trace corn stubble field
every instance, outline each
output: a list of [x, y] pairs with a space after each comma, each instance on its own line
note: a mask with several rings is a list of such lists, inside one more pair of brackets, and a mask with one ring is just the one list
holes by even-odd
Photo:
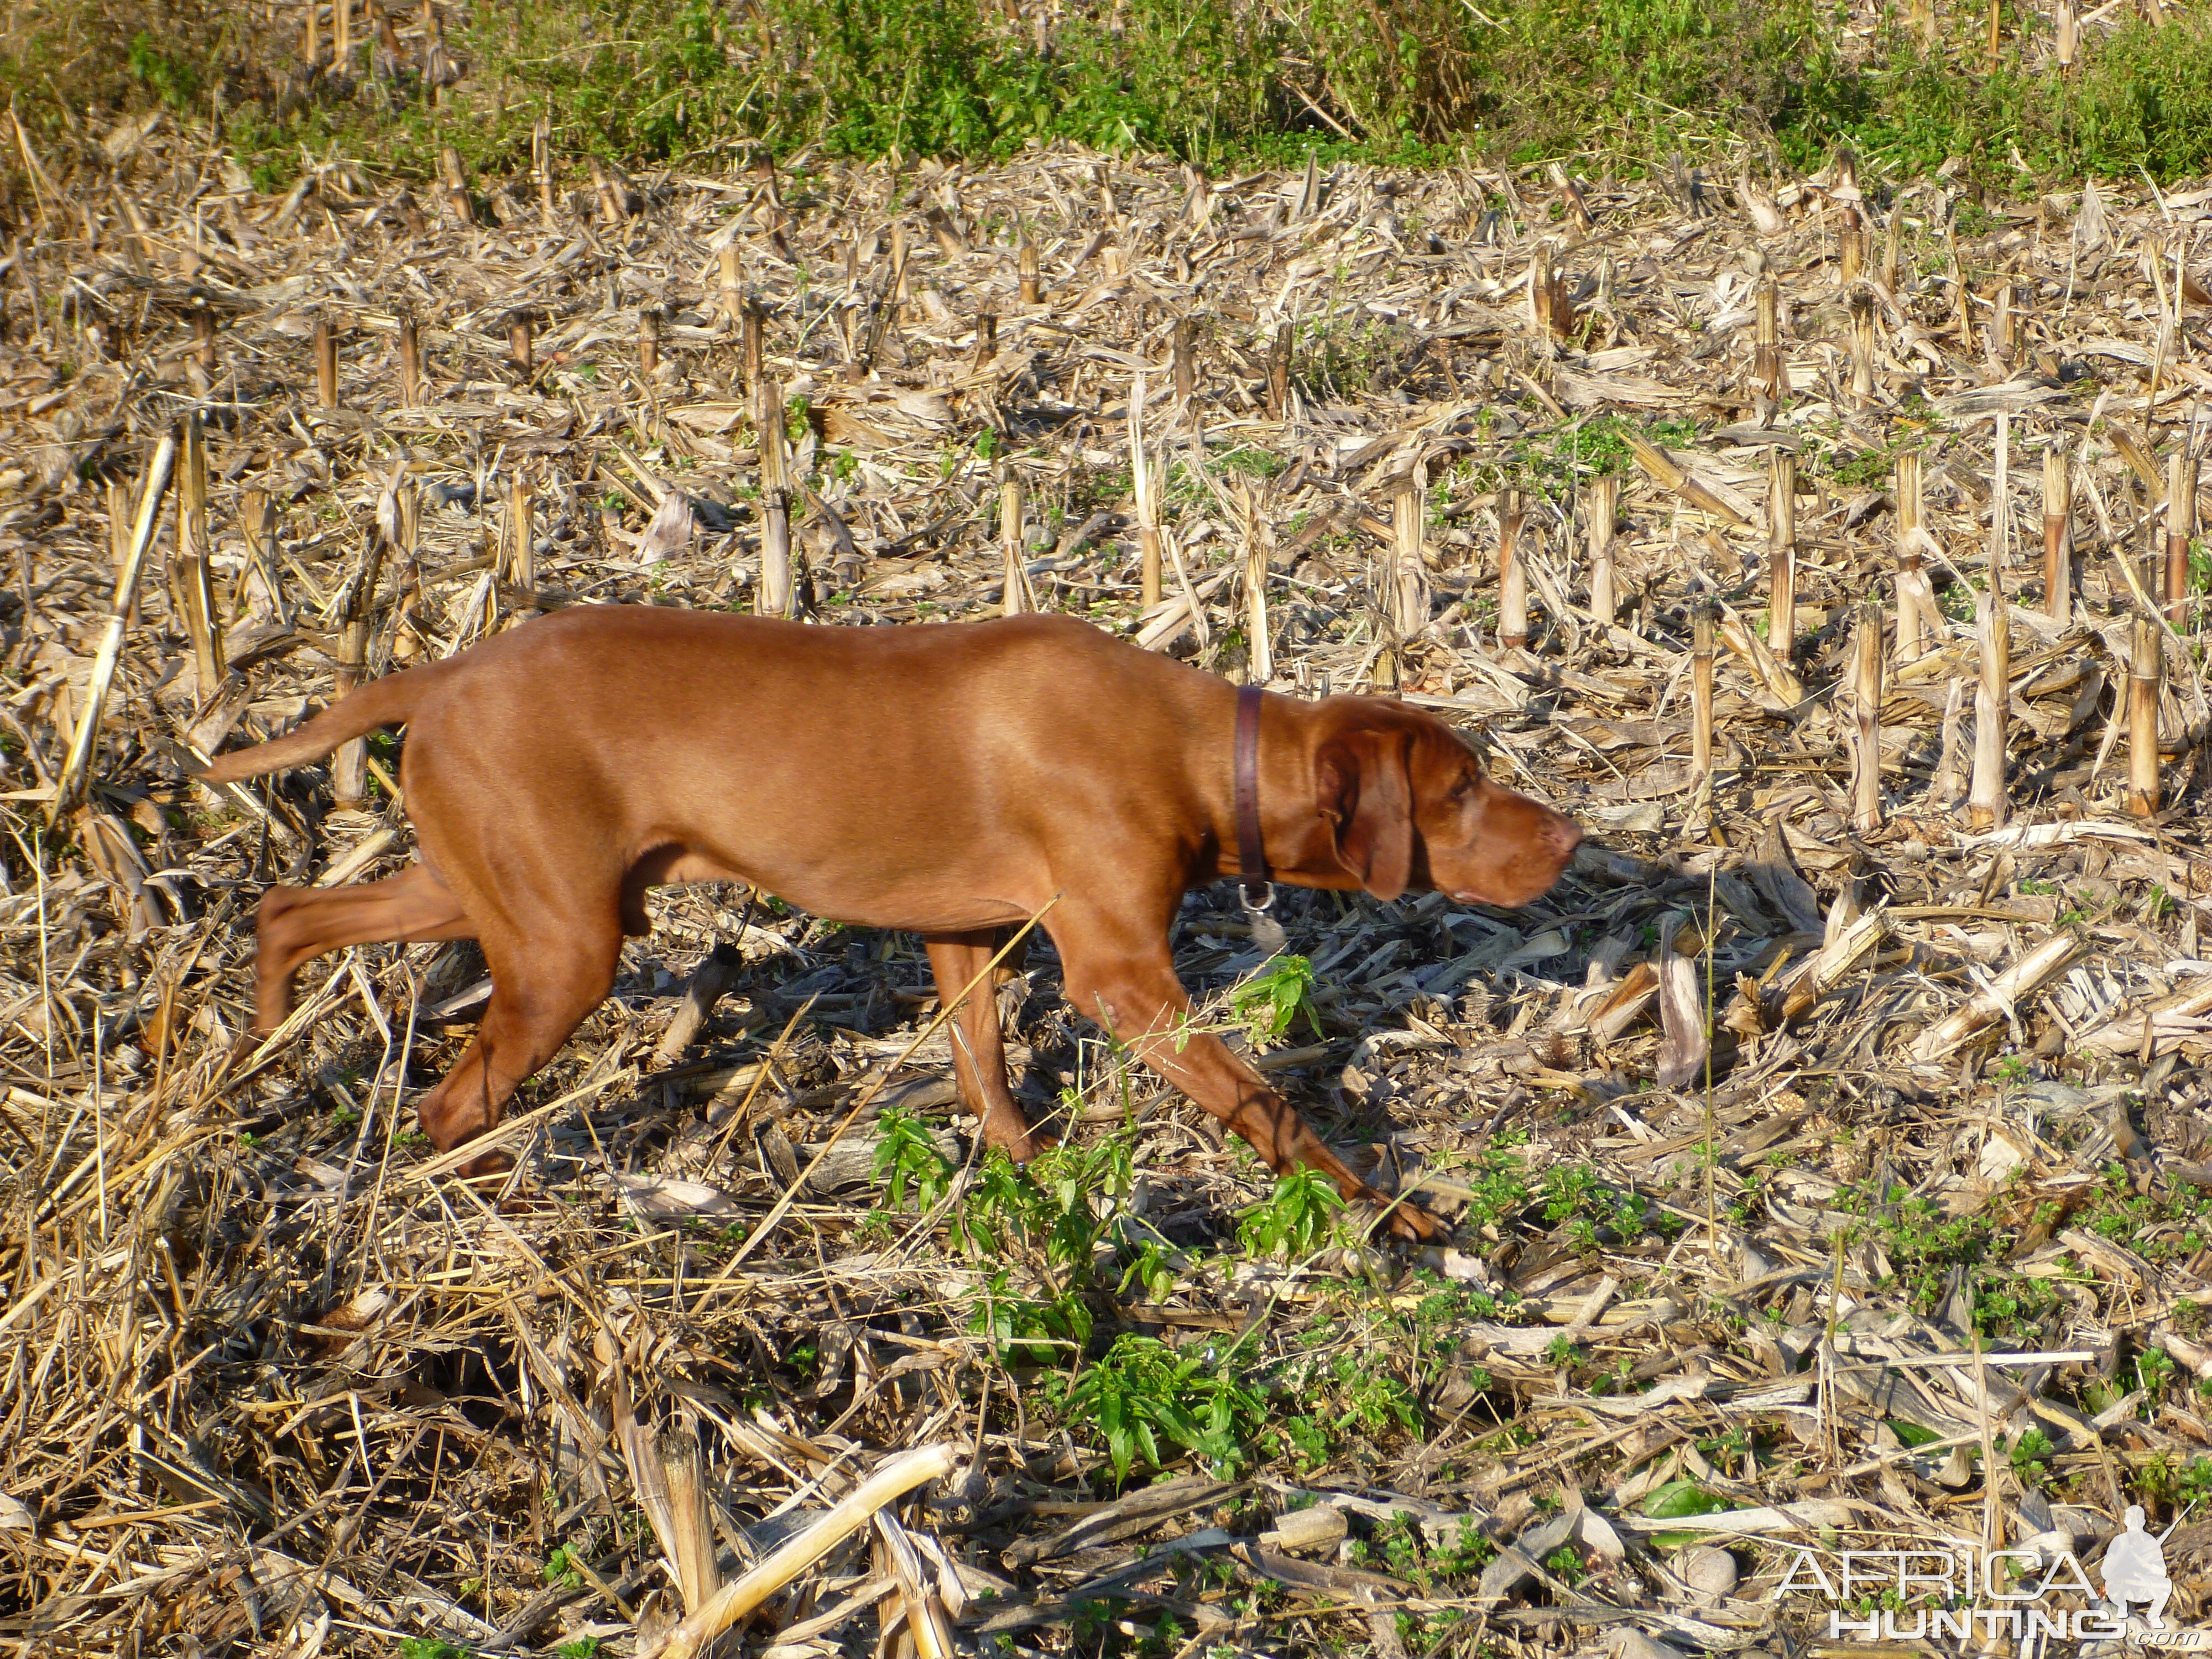
[[[1041, 149], [1000, 166], [760, 166], [631, 175], [547, 151], [544, 173], [414, 195], [338, 162], [264, 197], [201, 135], [164, 119], [33, 143], [1, 296], [6, 800], [0, 1638], [27, 1653], [920, 1652], [1796, 1655], [1826, 1640], [1825, 1607], [1771, 1599], [1791, 1544], [1891, 1549], [1952, 1539], [2090, 1558], [2131, 1502], [2160, 1529], [2209, 1495], [2205, 796], [2199, 483], [2209, 191], [2090, 187], [1996, 208], [1836, 163], [1812, 178], [1334, 167], [1209, 178], [1173, 162]], [[915, 940], [848, 932], [734, 890], [663, 892], [611, 999], [516, 1103], [517, 1197], [457, 1185], [415, 1131], [410, 1103], [460, 1051], [484, 987], [472, 946], [363, 947], [309, 969], [299, 1013], [272, 1039], [251, 1036], [252, 907], [266, 883], [369, 880], [409, 858], [394, 744], [217, 794], [190, 781], [197, 757], [285, 730], [337, 690], [565, 605], [786, 609], [824, 627], [913, 625], [1049, 608], [1289, 696], [1395, 691], [1462, 726], [1502, 779], [1572, 813], [1592, 836], [1553, 895], [1517, 914], [1285, 894], [1292, 957], [1262, 961], [1230, 891], [1190, 900], [1176, 958], [1206, 1012], [1376, 1178], [1456, 1220], [1452, 1249], [1384, 1250], [1315, 1182], [1280, 1182], [1066, 1011], [1048, 948], [1000, 986], [1024, 1101], [1065, 1142], [1025, 1172], [977, 1153]], [[2212, 1527], [2190, 1516], [2166, 1544], [2179, 1620], [2199, 1618]]]

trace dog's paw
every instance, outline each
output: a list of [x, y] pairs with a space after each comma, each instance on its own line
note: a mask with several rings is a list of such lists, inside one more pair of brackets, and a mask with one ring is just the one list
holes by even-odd
[[502, 1177], [514, 1169], [514, 1159], [504, 1152], [489, 1151], [459, 1166], [453, 1172], [454, 1177], [460, 1181], [472, 1182]]
[[1399, 1242], [1420, 1245], [1442, 1244], [1449, 1239], [1452, 1229], [1437, 1216], [1408, 1199], [1389, 1200], [1376, 1193], [1370, 1200], [1386, 1211], [1386, 1226], [1389, 1236]]
[[1017, 1165], [1026, 1165], [1052, 1144], [1048, 1138], [1025, 1126], [1012, 1127], [987, 1121], [983, 1127], [983, 1136], [986, 1146], [1001, 1151]]

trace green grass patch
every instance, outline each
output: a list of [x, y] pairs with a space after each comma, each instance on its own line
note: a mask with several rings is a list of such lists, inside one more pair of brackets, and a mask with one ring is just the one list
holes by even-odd
[[[1297, 9], [1237, 6], [1229, 0], [1131, 0], [1039, 21], [978, 0], [773, 0], [729, 9], [696, 0], [573, 0], [450, 14], [450, 45], [470, 74], [433, 106], [408, 69], [392, 82], [369, 78], [366, 41], [349, 73], [304, 81], [289, 31], [252, 31], [223, 9], [167, 8], [143, 0], [52, 0], [15, 13], [0, 34], [0, 83], [34, 131], [57, 136], [86, 111], [166, 107], [200, 125], [218, 118], [232, 151], [264, 190], [281, 187], [307, 156], [343, 155], [402, 177], [428, 178], [444, 142], [479, 173], [520, 174], [535, 121], [549, 117], [563, 157], [594, 151], [635, 166], [723, 162], [756, 147], [839, 157], [1006, 156], [1036, 141], [1173, 155], [1215, 168], [1344, 157], [1410, 164], [1597, 155], [1629, 171], [1680, 154], [1694, 161], [1749, 142], [1801, 171], [1820, 166], [1841, 142], [1858, 148], [1872, 176], [1914, 177], [1956, 159], [1976, 183], [2012, 192], [2083, 174], [2173, 179], [2212, 167], [2212, 21], [2190, 13], [2092, 35], [2069, 81], [2050, 72], [2012, 15], [2000, 64], [1985, 65], [1982, 14], [1954, 13], [1954, 37], [1932, 43], [1894, 27], [1841, 54], [1838, 9], [1811, 0], [1544, 0], [1479, 11], [1455, 0], [1314, 0]], [[1387, 325], [1303, 343], [1302, 379], [1346, 387], [1392, 355]]]

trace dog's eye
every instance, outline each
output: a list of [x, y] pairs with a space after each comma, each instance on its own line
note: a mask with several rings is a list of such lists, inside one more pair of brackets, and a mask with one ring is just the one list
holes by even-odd
[[1455, 804], [1462, 803], [1471, 796], [1476, 786], [1476, 779], [1472, 774], [1462, 773], [1458, 778], [1449, 791], [1448, 799]]

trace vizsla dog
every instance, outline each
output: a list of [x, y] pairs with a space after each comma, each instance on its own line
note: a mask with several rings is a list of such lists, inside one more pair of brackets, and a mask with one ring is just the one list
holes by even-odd
[[[1185, 1030], [1190, 1005], [1173, 969], [1170, 933], [1185, 890], [1232, 875], [1395, 898], [1412, 888], [1512, 907], [1549, 890], [1580, 838], [1567, 818], [1487, 779], [1474, 753], [1438, 720], [1397, 702], [1344, 696], [1311, 703], [1246, 690], [1062, 617], [903, 627], [826, 627], [655, 607], [577, 608], [527, 623], [453, 659], [366, 684], [289, 736], [216, 760], [209, 781], [236, 780], [304, 763], [383, 725], [408, 726], [401, 780], [421, 862], [397, 878], [361, 887], [270, 890], [258, 908], [258, 1024], [272, 1030], [290, 1010], [295, 971], [313, 957], [365, 941], [479, 940], [495, 985], [473, 1044], [419, 1106], [422, 1128], [441, 1151], [486, 1133], [519, 1085], [550, 1059], [611, 987], [623, 936], [647, 932], [645, 890], [661, 884], [742, 880], [826, 919], [922, 933], [941, 997], [955, 999], [990, 959], [998, 936], [1060, 896], [1045, 916], [1073, 1003], [1285, 1172], [1303, 1164], [1327, 1174], [1347, 1197], [1384, 1205], [1284, 1100], [1213, 1036]], [[1036, 1144], [1007, 1085], [995, 998], [981, 989], [958, 1010], [956, 1079], [988, 1142], [1025, 1160]], [[1389, 1213], [1400, 1237], [1435, 1237], [1441, 1224], [1402, 1200]]]

